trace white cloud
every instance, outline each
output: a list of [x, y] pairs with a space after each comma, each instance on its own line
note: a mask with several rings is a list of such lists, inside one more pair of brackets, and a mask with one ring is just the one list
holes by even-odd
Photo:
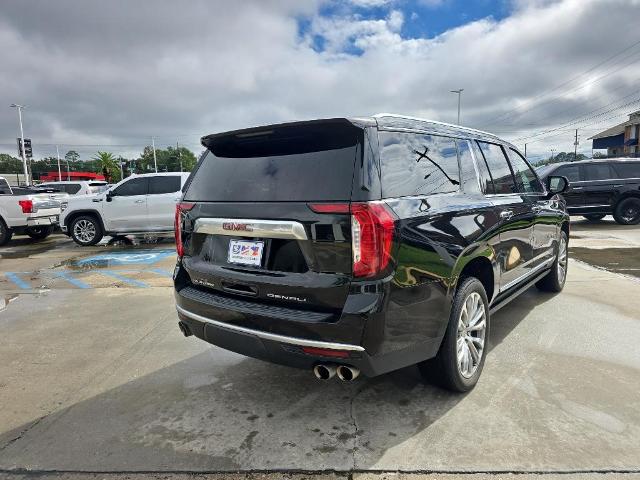
[[[52, 153], [41, 146], [46, 143], [114, 143], [125, 152], [139, 151], [153, 134], [159, 144], [187, 144], [196, 150], [199, 136], [216, 131], [287, 120], [340, 115], [365, 115], [387, 110], [453, 122], [456, 114], [456, 98], [448, 90], [463, 87], [462, 116], [464, 124], [495, 131], [510, 139], [554, 126], [610, 103], [636, 89], [640, 71], [640, 47], [635, 48], [639, 56], [606, 65], [591, 73], [591, 78], [621, 68], [589, 86], [564, 94], [574, 83], [552, 94], [560, 97], [540, 104], [536, 96], [571, 78], [636, 41], [640, 0], [567, 0], [552, 2], [521, 1], [512, 15], [501, 22], [486, 19], [461, 26], [432, 39], [404, 39], [400, 33], [405, 15], [395, 10], [382, 19], [367, 19], [347, 13], [329, 17], [321, 16], [315, 2], [282, 1], [224, 2], [191, 1], [188, 8], [169, 1], [162, 3], [114, 1], [107, 6], [97, 0], [55, 2], [29, 0], [5, 4], [0, 12], [0, 105], [26, 102], [25, 128], [33, 140], [36, 156]], [[0, 144], [0, 150], [13, 153], [16, 126], [15, 113], [8, 109], [0, 117]], [[555, 137], [529, 144], [528, 152], [548, 153], [548, 148], [571, 150], [573, 133], [568, 130]], [[582, 135], [625, 119], [621, 116], [588, 127]], [[300, 39], [299, 17], [311, 19], [306, 37]], [[88, 147], [80, 153], [90, 157], [98, 148]], [[318, 37], [323, 39], [324, 49], [317, 51]], [[521, 110], [504, 117], [516, 105]]]
[[351, 4], [358, 7], [365, 8], [379, 7], [382, 6], [387, 5], [393, 2], [393, 0], [349, 0]]

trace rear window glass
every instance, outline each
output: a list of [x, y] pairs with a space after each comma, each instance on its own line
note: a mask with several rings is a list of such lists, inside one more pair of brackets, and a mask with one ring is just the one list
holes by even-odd
[[496, 144], [478, 141], [479, 146], [488, 168], [493, 182], [494, 190], [496, 194], [511, 194], [518, 191], [509, 164], [501, 146]]
[[415, 133], [382, 131], [379, 136], [380, 140], [382, 183], [383, 198], [454, 192], [458, 190], [460, 184], [457, 152], [455, 140], [447, 137]]
[[571, 165], [569, 166], [565, 166], [558, 169], [553, 172], [552, 175], [557, 176], [564, 176], [571, 182], [576, 182], [581, 180], [580, 173], [580, 169], [578, 165]]
[[188, 185], [184, 199], [190, 201], [319, 201], [350, 200], [353, 180], [353, 174], [356, 157], [362, 155], [363, 130], [345, 121], [324, 122], [267, 127], [262, 131], [254, 129], [228, 135], [205, 138], [204, 142], [208, 150], [200, 162]]
[[9, 194], [11, 193], [11, 189], [8, 183], [5, 179], [0, 179], [0, 194]]
[[632, 162], [626, 163], [618, 162], [613, 164], [614, 168], [618, 174], [618, 178], [640, 178], [640, 162]]

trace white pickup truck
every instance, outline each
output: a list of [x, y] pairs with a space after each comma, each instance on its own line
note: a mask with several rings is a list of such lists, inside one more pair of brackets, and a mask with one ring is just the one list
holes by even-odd
[[11, 187], [4, 177], [0, 177], [0, 246], [4, 245], [9, 242], [13, 234], [25, 234], [34, 239], [43, 239], [52, 233], [59, 221], [61, 200], [69, 196], [34, 188]]

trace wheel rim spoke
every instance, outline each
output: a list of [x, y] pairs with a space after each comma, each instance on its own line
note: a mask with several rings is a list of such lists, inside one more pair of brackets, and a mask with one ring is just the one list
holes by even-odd
[[482, 360], [484, 352], [484, 347], [487, 324], [487, 311], [483, 300], [478, 292], [473, 292], [465, 299], [461, 309], [458, 321], [457, 356], [458, 367], [461, 374], [464, 378], [469, 378], [475, 374]]

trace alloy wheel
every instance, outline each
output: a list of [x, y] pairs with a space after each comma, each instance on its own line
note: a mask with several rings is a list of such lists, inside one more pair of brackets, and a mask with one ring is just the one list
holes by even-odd
[[460, 313], [458, 323], [457, 350], [457, 356], [458, 368], [462, 376], [466, 378], [472, 377], [478, 368], [481, 362], [485, 345], [485, 338], [487, 322], [487, 317], [485, 305], [480, 294], [476, 292], [472, 292], [466, 299]]
[[95, 238], [96, 234], [96, 228], [94, 223], [88, 220], [83, 219], [76, 222], [73, 228], [74, 236], [82, 242], [86, 243], [91, 242]]
[[625, 222], [633, 223], [637, 219], [640, 214], [640, 204], [635, 202], [631, 202], [628, 207], [626, 207], [622, 213], [622, 217]]
[[566, 240], [563, 236], [560, 240], [558, 249], [557, 270], [558, 281], [561, 286], [564, 282], [566, 274], [568, 258], [567, 249], [567, 244]]

